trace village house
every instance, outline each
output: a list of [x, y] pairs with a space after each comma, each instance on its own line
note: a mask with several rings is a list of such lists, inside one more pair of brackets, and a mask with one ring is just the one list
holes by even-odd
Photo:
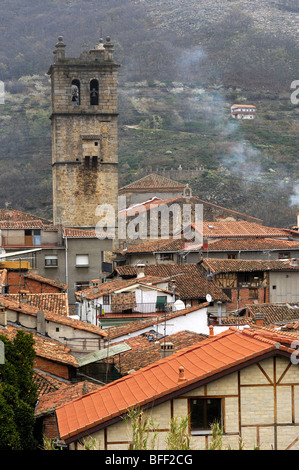
[[114, 324], [130, 321], [149, 316], [155, 316], [164, 312], [175, 303], [176, 298], [175, 293], [168, 285], [165, 281], [155, 278], [142, 276], [135, 279], [125, 280], [118, 280], [101, 283], [96, 280], [92, 281], [92, 286], [76, 294], [78, 309], [78, 314], [80, 319], [95, 325], [110, 326]]
[[200, 267], [198, 263], [190, 263], [186, 264], [164, 264], [139, 266], [135, 265], [127, 265], [116, 267], [113, 273], [106, 279], [135, 279], [142, 271], [145, 276], [151, 276], [162, 279], [165, 282], [171, 283], [171, 288], [175, 290], [176, 295], [179, 300], [183, 302], [186, 308], [197, 306], [208, 300], [209, 304], [208, 308], [208, 312], [219, 316], [224, 315], [226, 311], [226, 302], [230, 300], [223, 291], [213, 279], [207, 277]]
[[227, 305], [227, 311], [236, 310], [250, 304], [269, 303], [282, 303], [287, 302], [294, 303], [299, 302], [299, 267], [297, 259], [291, 260], [276, 260], [268, 261], [264, 260], [218, 259], [210, 259], [203, 259], [199, 264], [209, 279], [213, 279], [217, 284], [230, 299]]
[[113, 261], [114, 267], [123, 265], [148, 264], [168, 264], [195, 263], [203, 258], [252, 259], [263, 259], [267, 260], [276, 259], [290, 259], [299, 257], [299, 242], [294, 240], [288, 240], [272, 238], [223, 238], [207, 240], [206, 236], [204, 242], [198, 245], [191, 243], [183, 238], [164, 239], [149, 241], [144, 243], [127, 245], [115, 252], [115, 257]]
[[254, 119], [256, 114], [256, 106], [252, 105], [239, 104], [235, 104], [231, 106], [231, 116], [235, 119]]
[[210, 328], [209, 330], [210, 319], [216, 318], [208, 313], [208, 301], [195, 307], [182, 308], [174, 312], [170, 312], [154, 317], [139, 320], [110, 327], [104, 330], [107, 334], [105, 344], [106, 348], [108, 344], [115, 344], [121, 342], [125, 342], [130, 339], [138, 337], [141, 335], [150, 335], [153, 339], [157, 339], [178, 333], [184, 330], [187, 330], [197, 334], [205, 335], [209, 335]]
[[58, 309], [49, 310], [41, 309], [41, 305], [37, 306], [28, 302], [23, 298], [13, 295], [11, 296], [0, 296], [0, 304], [2, 311], [0, 314], [1, 318], [1, 325], [4, 327], [8, 325], [26, 329], [28, 331], [59, 342], [78, 354], [84, 354], [102, 349], [107, 335], [102, 329], [86, 322], [82, 322], [66, 315], [55, 313]]
[[[16, 281], [19, 273], [26, 273], [30, 271], [43, 277], [51, 279], [58, 284], [66, 284], [71, 309], [75, 314], [75, 292], [89, 285], [89, 279], [104, 278], [111, 270], [111, 264], [106, 262], [105, 253], [112, 251], [112, 240], [98, 238], [94, 230], [87, 230], [58, 226], [54, 226], [51, 221], [22, 212], [10, 209], [0, 211], [0, 226], [2, 238], [1, 245], [4, 251], [0, 267], [7, 267], [12, 274], [14, 269]], [[10, 273], [9, 277], [14, 276]]]
[[241, 439], [243, 449], [280, 450], [298, 449], [298, 414], [296, 410], [296, 398], [299, 392], [299, 375], [295, 349], [292, 342], [299, 336], [257, 329], [242, 329], [230, 328], [222, 333], [208, 338], [134, 372], [99, 389], [62, 405], [56, 408], [58, 437], [71, 451], [82, 448], [82, 439], [86, 437], [93, 438], [97, 449], [111, 451], [128, 449], [133, 441], [132, 424], [128, 414], [129, 410], [141, 410], [153, 420], [153, 429], [158, 433], [155, 448], [161, 450], [166, 449], [166, 440], [172, 419], [188, 418], [188, 431], [191, 449], [208, 449], [211, 442], [211, 423], [218, 422], [223, 428], [223, 448], [239, 449]]
[[187, 185], [170, 179], [158, 174], [152, 173], [141, 178], [123, 187], [119, 188], [118, 195], [126, 198], [126, 208], [130, 206], [134, 206], [154, 198], [159, 200], [176, 198], [182, 196]]

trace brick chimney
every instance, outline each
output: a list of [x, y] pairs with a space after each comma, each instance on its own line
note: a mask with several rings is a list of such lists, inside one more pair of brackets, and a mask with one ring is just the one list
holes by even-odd
[[171, 355], [174, 351], [174, 347], [173, 343], [169, 342], [166, 342], [162, 341], [160, 345], [160, 346], [161, 357], [162, 359]]
[[264, 324], [264, 320], [265, 318], [263, 313], [261, 313], [259, 312], [255, 314], [255, 321], [256, 325], [261, 326], [265, 325]]

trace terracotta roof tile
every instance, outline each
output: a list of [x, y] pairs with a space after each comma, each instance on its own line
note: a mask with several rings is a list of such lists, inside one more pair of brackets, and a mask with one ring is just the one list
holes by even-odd
[[47, 414], [53, 413], [56, 408], [76, 398], [83, 396], [92, 391], [99, 389], [102, 386], [87, 381], [83, 381], [75, 384], [65, 384], [58, 389], [49, 392], [40, 396], [35, 412], [35, 417], [37, 418]]
[[232, 259], [209, 259], [204, 259], [202, 262], [203, 266], [207, 269], [212, 273], [227, 272], [242, 272], [265, 271], [299, 271], [299, 263], [297, 259], [296, 264], [292, 265], [290, 260], [254, 260]]
[[[286, 238], [287, 236], [286, 232], [282, 229], [264, 226], [256, 223], [245, 221], [222, 221], [224, 222], [217, 221], [209, 222], [203, 221], [203, 236], [211, 238], [242, 238], [259, 237], [263, 238], [274, 237], [279, 237]], [[201, 230], [201, 227], [196, 226], [196, 224], [191, 224], [192, 228]]]
[[208, 244], [208, 252], [221, 251], [249, 251], [272, 250], [299, 250], [299, 242], [297, 241], [279, 239], [271, 238], [245, 238], [241, 239], [235, 238], [237, 239], [227, 239], [211, 240]]
[[21, 303], [25, 307], [26, 305], [38, 308], [40, 310], [42, 310], [55, 313], [55, 314], [64, 316], [68, 316], [69, 312], [69, 308], [68, 297], [67, 293], [41, 293], [37, 294], [25, 293], [19, 294], [10, 294], [0, 295], [0, 301], [4, 301], [5, 298], [8, 301], [12, 301], [16, 303]]
[[130, 190], [146, 190], [146, 191], [159, 189], [159, 190], [184, 189], [186, 185], [169, 179], [165, 177], [158, 174], [150, 174], [119, 189], [120, 193]]
[[[127, 413], [129, 407], [150, 405], [154, 401], [159, 399], [166, 400], [171, 393], [182, 394], [186, 386], [195, 388], [199, 386], [203, 380], [213, 381], [216, 374], [227, 373], [235, 366], [242, 367], [250, 360], [260, 360], [267, 354], [277, 354], [278, 349], [289, 356], [293, 350], [281, 345], [277, 346], [277, 334], [273, 339], [270, 335], [264, 338], [263, 333], [259, 331], [249, 334], [246, 330], [240, 331], [234, 327], [222, 333], [209, 338], [171, 355], [105, 386], [98, 390], [57, 408], [56, 415], [60, 439], [72, 441], [83, 431], [90, 433], [94, 427], [107, 426], [112, 418], [120, 418]], [[179, 382], [179, 369], [182, 365], [184, 369], [185, 380]], [[93, 413], [88, 416], [87, 411], [90, 407], [90, 401], [94, 402]], [[127, 390], [134, 390], [133, 396]]]
[[[70, 317], [66, 315], [62, 315], [53, 311], [42, 309], [44, 313], [46, 320], [48, 320], [58, 324], [63, 325], [69, 326], [75, 329], [91, 332], [102, 337], [108, 336], [106, 332], [97, 326], [90, 323], [75, 319]], [[22, 312], [26, 314], [36, 316], [39, 311], [41, 310], [40, 305], [36, 306], [37, 305], [22, 302], [17, 299], [10, 297], [18, 297], [18, 293], [16, 296], [8, 294], [9, 295], [0, 295], [0, 305], [4, 306], [11, 310], [16, 311]]]
[[[208, 280], [206, 276], [203, 273], [198, 264], [187, 263], [185, 264], [178, 264], [168, 265], [164, 264], [154, 265], [148, 265], [144, 266], [144, 272], [146, 276], [148, 275], [158, 277], [165, 279], [173, 280], [175, 284], [177, 294], [182, 300], [187, 299], [205, 299], [207, 294], [211, 294], [214, 300], [228, 301], [227, 297], [216, 283], [212, 280]], [[132, 277], [137, 275], [138, 266], [128, 265], [116, 267], [115, 272], [122, 277]]]
[[[49, 338], [46, 339], [34, 333], [32, 333], [35, 342], [34, 347], [37, 356], [57, 362], [61, 362], [62, 364], [69, 365], [74, 367], [78, 367], [78, 363], [74, 356], [70, 353], [71, 349], [56, 341]], [[18, 329], [9, 325], [8, 325], [4, 328], [0, 327], [0, 335], [5, 335], [8, 339], [12, 340], [15, 336]]]
[[144, 334], [130, 338], [125, 341], [132, 349], [119, 355], [119, 363], [115, 363], [115, 366], [119, 371], [123, 375], [127, 374], [131, 369], [137, 370], [150, 364], [151, 363], [161, 359], [161, 345], [164, 341], [173, 343], [173, 352], [174, 352], [192, 345], [206, 339], [206, 335], [188, 331], [183, 331], [166, 336], [158, 341], [149, 341]]

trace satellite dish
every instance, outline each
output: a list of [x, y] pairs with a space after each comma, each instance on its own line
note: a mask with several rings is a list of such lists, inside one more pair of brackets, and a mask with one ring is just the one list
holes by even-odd
[[209, 294], [207, 294], [206, 297], [207, 302], [211, 302], [213, 300], [211, 295]]

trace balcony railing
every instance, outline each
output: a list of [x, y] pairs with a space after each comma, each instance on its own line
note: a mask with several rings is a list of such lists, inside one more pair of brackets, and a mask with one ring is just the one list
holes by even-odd
[[137, 303], [135, 307], [131, 308], [123, 307], [115, 309], [111, 304], [105, 305], [98, 307], [98, 313], [100, 316], [102, 310], [103, 313], [104, 311], [104, 315], [110, 313], [123, 313], [136, 315], [142, 314], [157, 313], [170, 312], [170, 304], [158, 304], [155, 302], [151, 303]]

